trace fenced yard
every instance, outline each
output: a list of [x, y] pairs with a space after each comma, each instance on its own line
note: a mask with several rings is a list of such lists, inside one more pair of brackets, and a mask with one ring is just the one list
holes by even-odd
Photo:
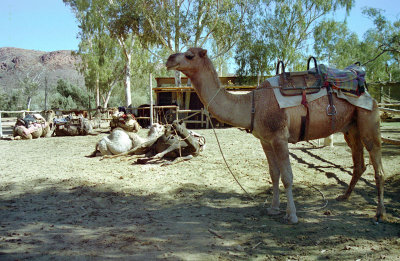
[[[95, 144], [102, 136], [55, 137], [44, 139], [17, 141], [0, 140], [0, 260], [30, 259], [49, 260], [86, 260], [91, 259], [146, 260], [162, 259], [169, 260], [318, 260], [322, 259], [337, 260], [400, 260], [400, 150], [398, 146], [383, 143], [383, 162], [386, 174], [385, 196], [388, 218], [385, 223], [375, 224], [373, 220], [376, 204], [376, 194], [373, 171], [370, 164], [358, 184], [349, 201], [339, 202], [334, 199], [344, 191], [351, 177], [352, 169], [350, 152], [341, 135], [335, 135], [335, 148], [315, 148], [316, 142], [291, 145], [291, 160], [294, 173], [294, 195], [300, 223], [296, 225], [287, 225], [282, 222], [283, 214], [275, 217], [267, 216], [264, 211], [264, 202], [271, 203], [272, 187], [268, 174], [268, 165], [258, 140], [251, 135], [234, 128], [216, 129], [228, 163], [242, 185], [254, 199], [248, 198], [228, 172], [219, 152], [212, 130], [208, 129], [195, 130], [206, 137], [206, 149], [201, 155], [189, 161], [163, 167], [157, 164], [137, 165], [134, 160], [86, 158], [93, 150]], [[398, 122], [382, 125], [382, 135], [400, 139]], [[285, 209], [286, 199], [282, 192], [281, 208]], [[325, 198], [329, 204], [323, 209], [325, 202]], [[368, 164], [368, 153], [364, 154]]]

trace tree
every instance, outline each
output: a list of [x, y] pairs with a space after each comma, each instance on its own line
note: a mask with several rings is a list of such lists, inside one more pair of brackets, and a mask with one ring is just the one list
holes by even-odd
[[380, 64], [386, 72], [386, 79], [389, 80], [389, 79], [394, 80], [395, 79], [400, 80], [400, 18], [393, 22], [390, 21], [383, 15], [381, 10], [374, 8], [365, 8], [362, 13], [366, 15], [374, 21], [375, 28], [368, 30], [365, 36], [366, 41], [374, 50], [374, 55], [372, 56], [366, 61], [367, 63], [374, 62], [383, 55], [388, 55], [387, 59], [379, 59], [381, 60]]
[[[146, 25], [150, 26], [151, 34], [151, 39], [160, 46], [166, 49], [170, 52], [179, 52], [190, 47], [203, 47], [209, 45], [215, 45], [213, 57], [218, 57], [222, 56], [232, 49], [239, 38], [244, 23], [243, 22], [250, 8], [253, 1], [233, 0], [220, 0], [216, 1], [208, 0], [187, 0], [151, 1], [139, 0], [137, 6], [131, 5], [131, 8], [141, 10]], [[180, 86], [180, 73], [176, 71], [175, 76], [177, 86]], [[127, 8], [125, 11], [129, 13], [134, 11]]]
[[17, 72], [18, 85], [21, 87], [23, 95], [26, 97], [26, 110], [30, 110], [32, 98], [36, 95], [39, 89], [41, 81], [41, 78], [45, 70], [42, 68], [36, 69], [38, 68], [20, 68]]
[[313, 33], [314, 43], [314, 50], [319, 61], [326, 62], [331, 66], [339, 68], [344, 68], [356, 62], [363, 62], [363, 44], [359, 41], [358, 36], [354, 33], [350, 32], [345, 22], [340, 22], [332, 20], [323, 20], [315, 28]]
[[88, 108], [89, 102], [89, 97], [88, 93], [80, 88], [61, 79], [57, 81], [56, 92], [52, 97], [50, 103], [52, 108], [61, 108], [65, 110], [68, 110], [82, 108]]
[[[122, 60], [124, 66], [122, 70], [124, 75], [125, 95], [125, 106], [131, 106], [131, 57], [137, 34], [133, 32], [138, 29], [130, 23], [123, 23], [124, 19], [119, 15], [126, 5], [135, 4], [134, 2], [125, 0], [106, 1], [96, 0], [91, 1], [67, 0], [63, 2], [70, 5], [80, 23], [81, 33], [80, 31], [81, 43], [80, 54], [86, 51], [88, 55], [83, 64], [83, 69], [86, 73], [90, 86], [96, 86], [96, 105], [99, 106], [100, 102], [100, 86], [103, 86], [103, 91], [107, 93], [107, 98], [104, 99], [106, 106], [111, 94], [112, 89], [122, 74], [119, 69]], [[115, 55], [117, 53], [123, 55]]]
[[96, 107], [101, 106], [101, 100], [103, 103], [102, 107], [107, 107], [113, 90], [123, 78], [124, 68], [124, 59], [121, 55], [120, 50], [116, 46], [115, 40], [105, 33], [101, 33], [82, 41], [79, 45], [79, 54], [82, 60], [81, 64], [79, 66], [81, 72], [84, 76], [87, 89], [96, 94]]
[[268, 49], [270, 59], [263, 63], [256, 63], [251, 71], [264, 72], [273, 66], [277, 59], [282, 60], [286, 66], [296, 69], [305, 66], [299, 65], [299, 60], [305, 56], [308, 42], [311, 38], [313, 30], [323, 16], [344, 6], [348, 12], [353, 5], [354, 0], [338, 0], [334, 1], [314, 0], [267, 0], [262, 2], [257, 10], [256, 19], [252, 20], [253, 26], [249, 26], [250, 30], [247, 32], [250, 36], [241, 39], [245, 41], [250, 41], [250, 48], [247, 54], [242, 52], [240, 47], [237, 52], [242, 54], [239, 61], [240, 65], [238, 72], [243, 71], [242, 66], [244, 69], [253, 58], [267, 52], [262, 49]]

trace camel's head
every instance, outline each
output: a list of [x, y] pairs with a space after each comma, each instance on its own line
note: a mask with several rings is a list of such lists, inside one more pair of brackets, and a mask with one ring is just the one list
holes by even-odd
[[205, 58], [207, 58], [207, 50], [200, 48], [190, 48], [184, 53], [180, 53], [172, 54], [168, 59], [166, 63], [166, 66], [168, 70], [177, 70], [187, 75], [198, 70], [200, 67], [204, 65]]
[[53, 122], [53, 121], [56, 116], [55, 112], [52, 110], [44, 110], [46, 111], [42, 111], [42, 114], [46, 122]]
[[148, 136], [156, 136], [158, 137], [164, 134], [165, 129], [164, 125], [162, 125], [157, 123], [153, 123], [155, 124], [151, 125], [150, 130], [149, 128]]

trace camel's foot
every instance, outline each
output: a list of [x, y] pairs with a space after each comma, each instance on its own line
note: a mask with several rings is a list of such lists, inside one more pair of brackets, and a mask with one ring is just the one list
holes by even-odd
[[378, 207], [377, 210], [376, 214], [374, 218], [375, 221], [378, 222], [384, 222], [386, 219], [386, 212], [384, 207]]
[[298, 223], [298, 219], [296, 215], [290, 214], [292, 215], [286, 214], [284, 218], [285, 223], [290, 224], [296, 224]]
[[341, 195], [336, 198], [337, 201], [344, 201], [348, 199], [349, 198], [349, 194], [345, 193], [346, 194]]
[[151, 159], [152, 161], [152, 158], [148, 158], [146, 157], [144, 158], [140, 158], [136, 160], [136, 164], [147, 164]]
[[267, 208], [267, 214], [270, 215], [278, 215], [282, 212], [279, 210], [279, 207], [275, 208], [271, 207], [269, 208]]
[[103, 155], [101, 159], [101, 160], [106, 159], [116, 158], [119, 157], [124, 156], [121, 154], [116, 154], [114, 155]]

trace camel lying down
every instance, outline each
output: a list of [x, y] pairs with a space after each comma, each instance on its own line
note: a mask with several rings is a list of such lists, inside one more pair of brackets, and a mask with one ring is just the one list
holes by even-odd
[[110, 135], [102, 138], [95, 146], [95, 150], [89, 157], [112, 155], [118, 155], [125, 154], [134, 148], [138, 148], [144, 144], [151, 144], [155, 142], [160, 136], [164, 134], [165, 127], [159, 124], [153, 124], [149, 130], [147, 137], [143, 138], [137, 134], [132, 132], [128, 132], [123, 129], [119, 127], [113, 129]]
[[42, 111], [43, 116], [40, 114], [34, 114], [28, 115], [24, 118], [17, 119], [16, 123], [13, 129], [13, 134], [14, 140], [28, 139], [36, 139], [42, 137], [51, 137], [52, 133], [53, 133], [54, 129], [52, 122], [55, 115], [54, 111], [50, 110], [51, 111]]
[[96, 144], [96, 150], [88, 157], [94, 157], [100, 154], [104, 156], [103, 158], [112, 158], [131, 155], [146, 155], [142, 158], [139, 158], [136, 162], [141, 164], [148, 163], [155, 163], [163, 161], [163, 165], [167, 165], [190, 159], [199, 154], [204, 149], [205, 143], [204, 137], [188, 130], [176, 121], [171, 125], [164, 126], [159, 124], [152, 125], [146, 138], [141, 137], [135, 133], [129, 133], [120, 128], [114, 129], [111, 134], [105, 137]]

